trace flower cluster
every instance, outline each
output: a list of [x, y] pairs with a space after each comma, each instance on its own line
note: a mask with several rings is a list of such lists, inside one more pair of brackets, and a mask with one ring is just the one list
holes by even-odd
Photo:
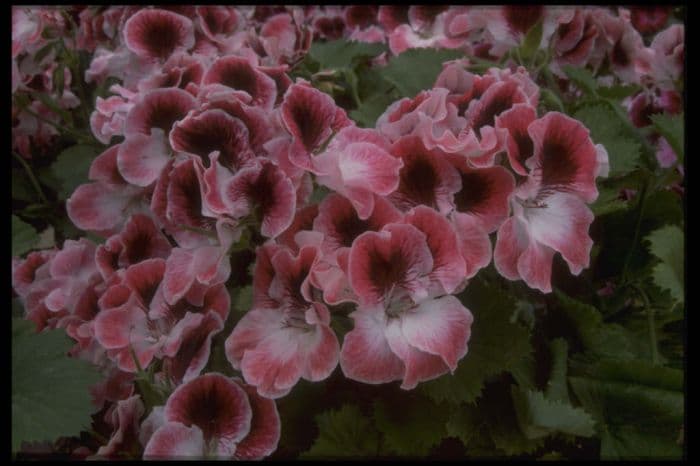
[[[404, 390], [454, 371], [468, 352], [473, 316], [456, 296], [492, 259], [498, 274], [550, 293], [554, 254], [559, 253], [575, 276], [590, 265], [592, 213], [587, 205], [597, 199], [596, 177], [608, 175], [606, 148], [593, 143], [584, 124], [558, 111], [538, 114], [539, 88], [524, 68], [492, 68], [480, 75], [465, 70], [466, 59], [446, 63], [432, 88], [390, 104], [372, 128], [359, 128], [333, 99], [302, 79], [292, 80], [287, 72], [305, 55], [313, 38], [388, 42], [393, 54], [414, 47], [460, 48], [470, 55], [499, 59], [520, 42], [533, 24], [543, 21], [542, 48], [553, 43], [553, 71], [563, 77], [563, 64], [606, 66], [622, 81], [651, 78], [654, 87], [631, 99], [633, 122], [641, 127], [655, 108], [679, 111], [679, 95], [665, 86], [682, 72], [683, 30], [673, 27], [661, 32], [647, 48], [634, 24], [646, 33], [658, 30], [664, 22], [634, 10], [615, 14], [603, 8], [345, 7], [177, 7], [161, 8], [114, 7], [80, 10], [77, 46], [93, 54], [87, 82], [118, 78], [109, 98], [98, 98], [89, 122], [95, 138], [109, 147], [91, 163], [88, 183], [78, 187], [65, 204], [75, 226], [106, 238], [99, 246], [88, 239], [64, 242], [62, 249], [35, 252], [13, 262], [12, 283], [36, 329], [61, 328], [77, 342], [72, 354], [100, 365], [108, 377], [93, 389], [94, 404], [111, 430], [109, 442], [87, 456], [111, 457], [121, 450], [140, 451], [145, 458], [200, 457], [261, 458], [274, 452], [281, 432], [275, 399], [287, 395], [300, 380], [325, 380], [339, 366], [346, 378], [374, 385], [398, 381]], [[242, 379], [208, 370], [213, 340], [231, 319], [229, 286], [235, 284], [240, 248], [254, 250], [252, 305], [224, 338], [225, 358]], [[40, 47], [43, 16], [29, 17], [20, 9], [13, 10], [13, 91], [28, 85], [20, 54], [30, 57]], [[147, 371], [166, 394], [165, 402], [146, 413], [134, 379]], [[350, 317], [353, 328], [340, 339], [331, 322]], [[66, 74], [64, 99], [71, 106], [70, 76]], [[329, 193], [319, 202], [312, 194], [321, 188]], [[41, 139], [41, 130], [23, 130]], [[48, 67], [36, 76], [52, 76]]]

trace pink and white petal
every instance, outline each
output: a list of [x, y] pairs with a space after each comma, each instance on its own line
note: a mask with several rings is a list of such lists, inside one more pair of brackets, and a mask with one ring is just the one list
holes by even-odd
[[488, 233], [484, 230], [481, 222], [471, 215], [466, 215], [459, 212], [454, 212], [452, 218], [459, 243], [459, 249], [466, 265], [465, 279], [471, 278], [481, 269], [485, 267], [490, 263], [492, 254], [492, 248]]
[[163, 290], [164, 296], [167, 302], [172, 305], [185, 295], [195, 281], [194, 260], [194, 255], [192, 251], [187, 250], [180, 248], [174, 248], [166, 262], [166, 267], [163, 279]]
[[380, 195], [388, 195], [398, 187], [399, 181], [399, 170], [403, 167], [403, 162], [377, 146], [366, 142], [357, 142], [348, 145], [339, 153], [338, 164], [343, 183], [347, 186], [362, 188]]
[[192, 460], [205, 458], [205, 445], [202, 430], [195, 425], [188, 427], [180, 422], [167, 422], [152, 434], [144, 450], [143, 459], [148, 460], [172, 460], [183, 459]]
[[538, 289], [544, 293], [551, 293], [551, 271], [553, 258], [555, 251], [547, 246], [531, 241], [519, 257], [517, 266], [519, 275], [529, 287]]
[[269, 398], [278, 398], [286, 395], [302, 376], [304, 366], [303, 355], [299, 347], [298, 329], [291, 327], [270, 332], [255, 348], [245, 351], [241, 363], [241, 370], [247, 383], [256, 386], [259, 394]]
[[410, 345], [422, 351], [435, 355], [440, 356], [453, 372], [456, 368], [458, 361], [466, 355], [473, 317], [469, 310], [463, 306], [456, 297], [450, 295], [439, 298], [425, 301], [415, 308], [404, 312], [400, 317], [402, 334]]
[[402, 332], [400, 319], [390, 319], [384, 331], [386, 340], [392, 352], [402, 360], [405, 366], [405, 371], [402, 382], [401, 389], [408, 390], [415, 388], [418, 383], [436, 378], [450, 371], [450, 369], [441, 357], [428, 353], [422, 351], [410, 345]]
[[372, 308], [361, 308], [350, 315], [355, 323], [354, 329], [345, 335], [340, 355], [340, 365], [344, 375], [350, 379], [371, 384], [380, 384], [402, 379], [405, 371], [404, 363], [391, 349], [387, 341], [384, 331], [386, 324], [386, 317], [382, 306], [376, 306]]
[[593, 242], [588, 233], [589, 228], [594, 219], [594, 215], [586, 205], [576, 195], [565, 193], [555, 193], [545, 199], [546, 208], [527, 208], [527, 216], [529, 229], [532, 239], [561, 253], [573, 274], [577, 275], [585, 268], [589, 267], [590, 253]]
[[463, 281], [467, 270], [465, 262], [459, 251], [460, 250], [457, 235], [449, 221], [433, 209], [423, 206], [418, 206], [411, 210], [405, 217], [405, 222], [414, 226], [426, 235], [427, 243], [433, 258], [433, 269], [430, 276], [438, 281], [446, 293], [452, 293]]
[[525, 226], [519, 218], [512, 216], [507, 219], [498, 230], [496, 244], [494, 250], [494, 265], [499, 273], [504, 277], [510, 280], [517, 280], [521, 278], [518, 265], [519, 259], [531, 241], [529, 235]]
[[80, 185], [66, 202], [67, 213], [72, 222], [78, 227], [84, 230], [101, 231], [111, 230], [119, 226], [125, 219], [125, 213], [138, 195], [131, 189], [117, 189], [98, 182]]
[[254, 460], [261, 459], [271, 454], [276, 450], [281, 434], [281, 426], [279, 414], [274, 401], [263, 397], [257, 394], [256, 388], [245, 384], [243, 387], [248, 395], [253, 415], [252, 416], [250, 431], [247, 436], [238, 443], [233, 457], [239, 460]]
[[304, 379], [315, 382], [323, 380], [329, 377], [338, 364], [340, 348], [337, 337], [327, 324], [317, 324], [312, 338], [308, 332], [305, 337], [306, 366], [303, 375]]
[[117, 160], [119, 171], [126, 181], [135, 185], [144, 187], [149, 185], [155, 181], [167, 164], [169, 158], [168, 149], [163, 131], [158, 128], [153, 128], [150, 136], [138, 133], [130, 136], [120, 145]]
[[246, 351], [255, 347], [270, 334], [281, 327], [282, 313], [275, 309], [254, 308], [246, 313], [241, 319], [225, 342], [225, 354], [228, 360], [235, 369], [240, 369], [241, 365], [241, 361]]

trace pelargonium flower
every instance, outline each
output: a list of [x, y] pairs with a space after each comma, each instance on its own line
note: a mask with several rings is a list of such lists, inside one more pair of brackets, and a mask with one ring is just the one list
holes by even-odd
[[292, 138], [292, 142], [289, 148], [288, 158], [292, 163], [305, 170], [314, 171], [312, 154], [323, 146], [333, 133], [350, 124], [349, 120], [343, 109], [337, 106], [330, 96], [312, 87], [306, 82], [297, 82], [288, 88], [280, 108], [280, 116], [285, 128]]
[[388, 199], [401, 210], [405, 211], [415, 206], [424, 205], [434, 208], [446, 215], [454, 208], [453, 197], [460, 189], [460, 180], [457, 171], [449, 161], [446, 154], [437, 148], [431, 149], [426, 148], [422, 139], [417, 136], [406, 136], [396, 141], [391, 148], [391, 154], [402, 162], [399, 173], [399, 182], [397, 188], [389, 194]]
[[127, 47], [136, 54], [145, 58], [166, 60], [176, 49], [190, 49], [194, 44], [194, 30], [192, 22], [189, 18], [176, 13], [160, 9], [143, 9], [129, 18], [124, 25], [124, 40]]
[[[123, 280], [110, 286], [102, 296], [99, 303], [101, 310], [95, 319], [94, 327], [96, 340], [108, 351], [108, 356], [116, 362], [121, 370], [134, 373], [138, 366], [146, 369], [155, 357], [161, 358], [162, 346], [166, 346], [166, 356], [173, 356], [179, 347], [172, 342], [171, 333], [179, 334], [180, 341], [190, 314], [207, 314], [214, 311], [219, 324], [208, 327], [214, 333], [219, 332], [228, 313], [229, 300], [227, 291], [223, 285], [213, 286], [206, 291], [200, 305], [193, 304], [186, 299], [181, 299], [171, 304], [164, 299], [162, 283], [166, 265], [163, 259], [150, 259], [128, 267], [123, 275]], [[209, 338], [194, 339], [201, 344], [206, 344], [206, 348], [190, 346], [191, 353], [182, 362], [188, 361], [190, 371], [197, 372], [203, 368], [208, 358]]]
[[106, 242], [98, 246], [95, 255], [95, 262], [104, 280], [120, 269], [126, 268], [131, 265], [152, 258], [167, 258], [170, 254], [171, 246], [168, 240], [157, 227], [152, 218], [142, 214], [135, 214], [127, 221], [121, 232], [108, 238]]
[[394, 192], [399, 185], [399, 171], [403, 165], [401, 159], [390, 154], [390, 146], [382, 135], [373, 130], [347, 126], [338, 132], [323, 153], [314, 158], [313, 164], [317, 172], [317, 182], [348, 198], [354, 205], [361, 219], [367, 219], [374, 208], [374, 194], [385, 196]]
[[320, 260], [312, 270], [310, 278], [312, 285], [323, 291], [323, 298], [326, 303], [333, 305], [345, 301], [357, 302], [357, 298], [351, 288], [347, 276], [347, 266], [350, 248], [356, 238], [366, 231], [379, 231], [387, 224], [400, 221], [404, 217], [392, 204], [385, 199], [375, 195], [373, 213], [366, 219], [361, 219], [351, 202], [338, 194], [334, 193], [328, 195], [320, 205], [318, 209], [318, 214], [313, 222], [313, 231], [322, 235], [320, 245], [323, 255]]
[[139, 395], [134, 395], [126, 399], [116, 402], [116, 407], [112, 412], [109, 420], [114, 430], [107, 444], [100, 447], [97, 451], [93, 459], [117, 459], [126, 451], [140, 450], [138, 442], [139, 421], [144, 412], [144, 406]]
[[600, 172], [603, 160], [599, 160], [602, 156], [590, 139], [587, 129], [579, 122], [560, 113], [551, 112], [529, 125], [528, 132], [533, 142], [534, 154], [526, 163], [531, 172], [528, 181], [517, 188], [511, 204], [514, 214], [500, 226], [494, 253], [495, 266], [502, 275], [511, 280], [521, 278], [530, 286], [545, 292], [551, 292], [550, 280], [552, 260], [555, 252], [561, 253], [573, 274], [578, 274], [588, 266], [592, 241], [588, 235], [588, 229], [593, 220], [593, 215], [585, 204], [594, 201], [598, 194], [594, 179]]
[[276, 84], [274, 80], [251, 63], [245, 58], [231, 55], [217, 59], [208, 69], [203, 79], [203, 84], [221, 84], [230, 88], [246, 92], [252, 99], [253, 105], [258, 105], [267, 110], [272, 110], [277, 96]]
[[227, 208], [226, 212], [234, 218], [240, 218], [251, 216], [260, 222], [260, 231], [263, 236], [273, 238], [281, 233], [289, 227], [294, 217], [296, 206], [296, 193], [292, 182], [281, 169], [271, 162], [264, 160], [250, 167], [240, 170], [227, 184], [224, 188], [223, 202]]
[[118, 153], [120, 148], [119, 144], [111, 147], [94, 159], [89, 170], [88, 178], [94, 182], [81, 185], [76, 189], [66, 203], [67, 214], [75, 225], [84, 230], [96, 231], [107, 236], [120, 230], [125, 221], [133, 214], [148, 211], [148, 198], [150, 194], [149, 189], [131, 185], [122, 176], [118, 168]]
[[[353, 289], [360, 299], [360, 307], [350, 315], [355, 320], [355, 328], [345, 336], [340, 358], [341, 367], [347, 378], [373, 384], [402, 380], [401, 388], [410, 389], [420, 382], [432, 379], [455, 369], [458, 361], [466, 354], [472, 319], [471, 313], [453, 296], [436, 297], [443, 293], [446, 285], [452, 292], [458, 276], [464, 278], [464, 264], [458, 251], [456, 234], [446, 225], [436, 224], [437, 212], [431, 215], [428, 208], [418, 208], [412, 216], [412, 221], [421, 228], [408, 224], [392, 223], [379, 232], [367, 232], [356, 239], [350, 252], [349, 265], [349, 278]], [[436, 280], [441, 286], [436, 288]]]
[[336, 366], [338, 361], [339, 346], [337, 338], [330, 328], [330, 315], [326, 306], [317, 298], [309, 281], [309, 272], [319, 259], [319, 249], [313, 246], [302, 247], [297, 255], [293, 256], [287, 248], [271, 243], [267, 243], [258, 249], [254, 277], [254, 294], [253, 307], [238, 323], [226, 341], [225, 348], [227, 358], [234, 368], [241, 370], [246, 382], [256, 387], [260, 395], [275, 398], [286, 395], [301, 378], [312, 381], [318, 381], [327, 378]]
[[212, 457], [246, 460], [260, 459], [270, 454], [276, 449], [280, 436], [280, 420], [274, 401], [259, 396], [255, 390], [236, 379], [229, 378], [217, 373], [208, 373], [181, 385], [170, 395], [158, 420], [149, 429], [160, 423], [147, 440], [144, 452], [144, 459], [202, 459]]

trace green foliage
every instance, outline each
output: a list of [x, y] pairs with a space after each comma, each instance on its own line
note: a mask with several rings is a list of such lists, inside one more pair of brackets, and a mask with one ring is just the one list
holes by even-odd
[[18, 217], [16, 215], [12, 215], [12, 256], [20, 256], [34, 248], [39, 240], [36, 230], [31, 226], [24, 222]]
[[420, 389], [437, 402], [446, 401], [453, 403], [474, 401], [481, 393], [484, 383], [488, 378], [510, 369], [517, 365], [521, 359], [529, 357], [532, 351], [528, 330], [516, 322], [510, 322], [515, 306], [513, 298], [496, 287], [479, 281], [474, 281], [466, 289], [463, 301], [474, 317], [468, 353], [460, 362], [458, 367], [453, 375], [448, 374], [435, 380], [426, 382], [420, 385]]
[[650, 244], [649, 251], [662, 261], [654, 267], [653, 276], [656, 285], [663, 289], [669, 289], [674, 299], [680, 302], [684, 302], [684, 236], [682, 231], [676, 226], [669, 225], [655, 231], [645, 238]]
[[578, 67], [568, 65], [563, 67], [563, 70], [567, 76], [578, 88], [587, 93], [592, 94], [596, 94], [597, 83], [592, 73], [588, 70], [582, 67]]
[[654, 127], [668, 142], [681, 161], [684, 160], [684, 115], [682, 114], [677, 115], [661, 114], [651, 115], [651, 117]]
[[538, 50], [542, 40], [543, 28], [543, 21], [541, 20], [529, 29], [522, 43], [519, 48], [519, 53], [523, 60], [528, 61], [533, 57]]
[[58, 191], [59, 196], [63, 199], [67, 199], [78, 186], [88, 181], [87, 177], [91, 163], [98, 154], [94, 146], [80, 144], [69, 147], [58, 155], [56, 160], [51, 167], [51, 171], [54, 177], [61, 182]]
[[386, 45], [377, 43], [369, 43], [350, 41], [342, 39], [326, 42], [313, 42], [309, 50], [309, 56], [314, 60], [318, 62], [322, 70], [350, 68], [353, 63], [358, 60], [377, 56], [388, 50]]
[[574, 117], [585, 125], [590, 131], [590, 135], [594, 143], [604, 145], [608, 153], [611, 176], [628, 172], [638, 166], [641, 145], [626, 135], [626, 129], [612, 110], [607, 105], [600, 103], [591, 105], [585, 105], [575, 112]]
[[34, 333], [34, 323], [14, 318], [12, 324], [12, 450], [17, 451], [22, 441], [52, 441], [61, 436], [73, 436], [88, 428], [91, 422], [90, 415], [94, 409], [91, 403], [88, 387], [97, 382], [100, 376], [91, 364], [81, 360], [67, 357], [66, 352], [71, 348], [72, 343], [62, 330], [54, 330], [41, 333]]
[[389, 63], [381, 71], [383, 77], [395, 86], [401, 97], [413, 97], [422, 90], [432, 88], [438, 75], [442, 69], [442, 64], [446, 61], [464, 57], [463, 52], [453, 50], [420, 48], [422, 49], [410, 49], [390, 59]]
[[381, 402], [376, 402], [374, 408], [374, 417], [377, 428], [383, 435], [383, 446], [387, 452], [401, 456], [418, 457], [425, 457], [433, 446], [437, 446], [446, 434], [445, 420], [448, 412], [444, 405], [436, 405], [426, 398], [415, 393], [408, 395], [400, 396]]
[[633, 343], [629, 334], [624, 327], [617, 324], [607, 324], [603, 322], [602, 315], [594, 306], [586, 304], [569, 297], [558, 290], [554, 291], [559, 305], [555, 312], [560, 312], [565, 315], [575, 330], [578, 338], [584, 349], [590, 356], [601, 357], [608, 357], [628, 360], [635, 358], [636, 354], [633, 348]]
[[567, 403], [545, 397], [542, 392], [530, 390], [522, 390], [512, 385], [512, 395], [520, 427], [527, 439], [538, 439], [556, 433], [561, 433], [587, 437], [594, 434], [594, 422], [590, 415], [580, 408], [576, 408]]
[[363, 415], [359, 408], [353, 405], [344, 405], [342, 408], [325, 412], [317, 416], [316, 420], [319, 431], [319, 435], [311, 449], [301, 455], [302, 458], [314, 458], [318, 459], [344, 457], [359, 458], [371, 456], [376, 456], [379, 448], [379, 434], [367, 417]]
[[601, 459], [637, 459], [641, 458], [680, 459], [682, 452], [679, 436], [683, 422], [684, 404], [682, 385], [683, 371], [651, 365], [643, 361], [627, 362], [603, 361], [583, 368], [580, 374], [569, 379], [574, 392], [587, 411], [591, 412], [599, 424], [599, 432], [601, 436]]

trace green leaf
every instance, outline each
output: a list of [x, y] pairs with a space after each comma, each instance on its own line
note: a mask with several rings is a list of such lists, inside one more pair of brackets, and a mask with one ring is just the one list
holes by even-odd
[[673, 298], [680, 302], [684, 302], [684, 235], [680, 228], [670, 225], [654, 231], [645, 238], [650, 244], [649, 251], [662, 261], [654, 267], [652, 274], [655, 284], [661, 288], [670, 290]]
[[597, 92], [601, 97], [611, 99], [617, 100], [621, 100], [625, 98], [633, 95], [640, 91], [640, 86], [635, 84], [619, 84], [617, 85], [613, 85], [609, 87], [602, 86], [597, 88]]
[[420, 457], [427, 456], [431, 448], [439, 444], [442, 438], [446, 436], [445, 420], [448, 415], [445, 407], [438, 406], [414, 392], [383, 402], [376, 402], [374, 408], [374, 417], [377, 428], [384, 436], [383, 446], [390, 452], [401, 456]]
[[619, 188], [612, 188], [604, 187], [599, 185], [599, 195], [595, 202], [589, 206], [596, 217], [607, 214], [627, 209], [629, 205], [627, 201], [620, 199], [619, 194]]
[[29, 178], [24, 171], [13, 168], [11, 173], [12, 199], [28, 202], [34, 202], [38, 200], [37, 194], [31, 183]]
[[367, 417], [363, 415], [358, 407], [353, 405], [345, 405], [340, 409], [325, 412], [317, 416], [316, 419], [319, 431], [319, 435], [311, 449], [301, 455], [301, 458], [330, 458], [345, 457], [360, 458], [377, 455], [379, 443], [379, 434]]
[[362, 58], [375, 57], [388, 50], [386, 45], [378, 43], [369, 43], [352, 41], [348, 41], [344, 39], [333, 40], [335, 41], [323, 42], [313, 42], [309, 50], [309, 56], [320, 64], [321, 69], [331, 69], [352, 68], [352, 61]]
[[574, 407], [567, 403], [545, 397], [542, 392], [531, 390], [522, 390], [515, 386], [511, 387], [513, 400], [520, 427], [527, 438], [532, 439], [542, 438], [555, 433], [561, 433], [586, 437], [594, 435], [594, 422], [592, 417], [582, 409]]
[[595, 95], [598, 86], [594, 76], [590, 71], [582, 67], [578, 67], [567, 65], [562, 68], [565, 73], [574, 84], [582, 90], [589, 94]]
[[651, 117], [654, 127], [668, 142], [674, 151], [679, 157], [680, 161], [684, 159], [684, 118], [683, 114], [676, 115], [662, 114], [651, 115]]
[[12, 256], [20, 256], [34, 248], [38, 242], [39, 238], [35, 229], [15, 215], [12, 215]]
[[569, 403], [569, 398], [567, 384], [568, 344], [566, 340], [562, 338], [558, 338], [550, 341], [550, 350], [552, 357], [550, 376], [546, 390], [546, 395], [548, 399]]
[[438, 75], [442, 70], [442, 64], [447, 61], [464, 57], [464, 53], [456, 50], [420, 48], [414, 48], [406, 51], [397, 56], [391, 58], [388, 64], [380, 70], [385, 79], [392, 83], [400, 93], [400, 97], [412, 97], [422, 90], [432, 88]]
[[603, 145], [607, 151], [610, 165], [610, 175], [612, 176], [631, 171], [639, 164], [640, 145], [627, 135], [627, 130], [609, 106], [602, 104], [586, 105], [575, 112], [574, 117], [585, 125], [590, 131], [590, 136], [594, 143]]
[[527, 33], [520, 47], [520, 55], [526, 61], [533, 57], [539, 48], [542, 39], [543, 27], [543, 21], [539, 20]]
[[485, 381], [490, 377], [508, 370], [519, 364], [522, 358], [527, 357], [532, 353], [528, 330], [521, 325], [510, 320], [516, 305], [514, 299], [495, 286], [486, 285], [479, 281], [473, 281], [466, 289], [463, 301], [474, 317], [467, 355], [461, 360], [458, 367], [453, 375], [447, 374], [437, 379], [423, 383], [418, 387], [437, 402], [447, 401], [452, 403], [473, 402], [481, 392]]
[[35, 246], [36, 249], [46, 249], [55, 246], [55, 232], [53, 226], [49, 225], [48, 227], [38, 234], [37, 238], [37, 242]]
[[100, 375], [92, 365], [85, 361], [68, 357], [66, 353], [74, 345], [63, 330], [53, 330], [35, 334], [33, 322], [13, 318], [12, 329], [12, 450], [17, 451], [22, 441], [52, 441], [61, 436], [76, 436], [83, 430], [89, 428], [91, 421], [90, 415], [94, 410], [88, 388], [100, 380]]
[[569, 297], [555, 288], [554, 292], [559, 304], [557, 311], [563, 312], [576, 330], [578, 338], [587, 352], [591, 355], [608, 357], [627, 360], [635, 358], [634, 344], [625, 328], [617, 324], [605, 324], [602, 319], [602, 315], [594, 306], [586, 304]]
[[367, 128], [373, 128], [378, 118], [387, 108], [393, 101], [392, 95], [384, 94], [376, 94], [368, 99], [363, 101], [357, 109], [350, 111], [349, 116], [357, 123], [361, 126]]
[[656, 366], [643, 361], [626, 362], [602, 361], [594, 365], [584, 367], [580, 375], [569, 378], [572, 390], [587, 411], [591, 412], [599, 423], [601, 436], [601, 455], [602, 459], [671, 458], [680, 459], [682, 452], [678, 439], [684, 416], [684, 397], [682, 387], [683, 371]]
[[95, 147], [87, 145], [74, 145], [61, 152], [51, 167], [51, 174], [60, 181], [61, 187], [58, 191], [59, 196], [63, 199], [67, 199], [79, 185], [88, 182], [87, 178], [90, 166], [97, 154]]

